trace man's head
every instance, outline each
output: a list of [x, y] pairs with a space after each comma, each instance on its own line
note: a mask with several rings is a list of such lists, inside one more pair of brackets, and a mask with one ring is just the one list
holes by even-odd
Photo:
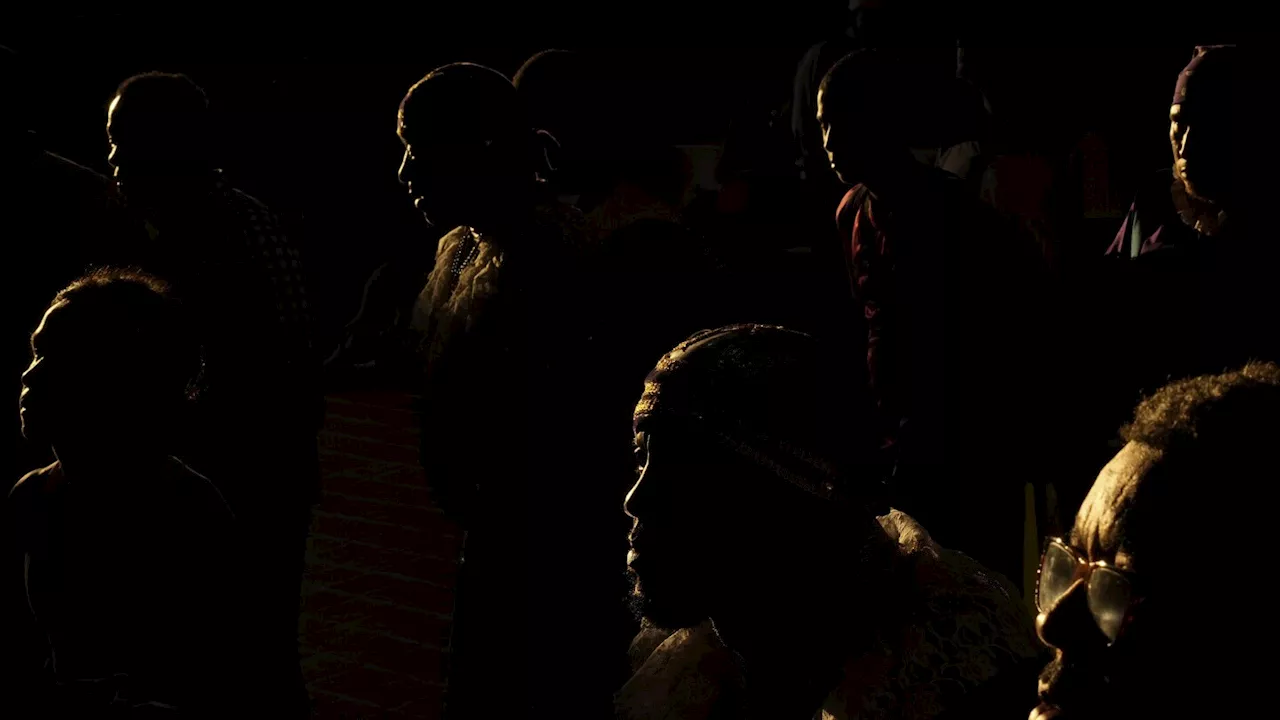
[[817, 118], [822, 130], [823, 144], [833, 169], [844, 183], [855, 184], [882, 174], [898, 165], [911, 162], [909, 148], [929, 146], [938, 122], [935, 104], [945, 91], [940, 78], [921, 62], [913, 61], [907, 53], [878, 50], [861, 50], [839, 60], [821, 81], [817, 96]]
[[567, 191], [585, 190], [596, 180], [610, 144], [604, 135], [606, 126], [616, 129], [614, 122], [604, 123], [601, 118], [614, 118], [610, 94], [615, 83], [610, 81], [601, 59], [586, 53], [553, 49], [536, 53], [524, 63], [514, 76], [513, 83], [534, 127], [549, 133], [559, 145], [556, 167], [557, 183]]
[[579, 131], [588, 127], [599, 118], [585, 117], [580, 112], [588, 107], [602, 88], [594, 87], [596, 80], [594, 69], [599, 66], [589, 56], [573, 51], [552, 49], [539, 52], [529, 58], [517, 71], [511, 81], [529, 114], [529, 119], [533, 126], [551, 133], [563, 144]]
[[410, 89], [400, 105], [397, 132], [406, 148], [398, 177], [407, 186], [415, 205], [432, 225], [446, 232], [456, 226], [477, 224], [509, 203], [513, 195], [526, 191], [535, 179], [536, 138], [512, 83], [493, 69], [470, 63], [457, 63], [435, 69]]
[[33, 361], [23, 374], [20, 407], [24, 435], [30, 440], [65, 449], [88, 444], [152, 442], [174, 420], [200, 371], [200, 353], [178, 305], [161, 281], [140, 272], [102, 268], [78, 280], [57, 294], [31, 339]]
[[635, 414], [636, 450], [640, 477], [626, 498], [626, 512], [635, 520], [629, 564], [637, 579], [636, 594], [642, 614], [663, 628], [689, 626], [720, 613], [738, 613], [745, 604], [766, 614], [799, 578], [808, 577], [828, 556], [855, 548], [859, 533], [869, 532], [878, 477], [869, 443], [871, 436], [864, 398], [810, 336], [780, 328], [750, 325], [700, 332], [666, 355], [650, 375]]
[[1238, 73], [1241, 69], [1237, 49], [1231, 46], [1198, 47], [1191, 61], [1179, 76], [1170, 110], [1170, 137], [1176, 173], [1193, 197], [1218, 202], [1229, 201], [1232, 190], [1233, 166], [1238, 149], [1234, 147], [1236, 105], [1235, 98]]
[[185, 75], [153, 72], [131, 77], [120, 85], [108, 108], [107, 131], [110, 147], [109, 161], [116, 181], [129, 194], [160, 193], [206, 181], [211, 167], [208, 101], [204, 91]]
[[1148, 717], [1206, 717], [1197, 708], [1235, 694], [1253, 692], [1237, 679], [1235, 687], [1221, 686], [1216, 667], [1234, 674], [1243, 670], [1233, 649], [1251, 646], [1256, 651], [1268, 646], [1259, 636], [1267, 624], [1254, 611], [1266, 596], [1250, 577], [1266, 578], [1271, 560], [1260, 552], [1264, 522], [1259, 509], [1272, 507], [1264, 496], [1280, 473], [1275, 444], [1280, 435], [1280, 366], [1253, 363], [1239, 371], [1173, 382], [1142, 403], [1123, 435], [1127, 444], [1099, 475], [1079, 511], [1071, 536], [1047, 550], [1039, 581], [1037, 625], [1041, 638], [1057, 652], [1040, 679], [1042, 717], [1119, 718]]

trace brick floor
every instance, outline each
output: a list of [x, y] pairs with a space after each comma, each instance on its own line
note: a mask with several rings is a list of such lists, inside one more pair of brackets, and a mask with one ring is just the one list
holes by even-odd
[[301, 629], [303, 667], [314, 702], [316, 720], [365, 720], [439, 717], [444, 681], [442, 670], [452, 608], [452, 589], [460, 532], [431, 504], [417, 456], [417, 429], [407, 396], [388, 394], [344, 394], [329, 397], [328, 417], [321, 438], [321, 462], [324, 493], [313, 523], [304, 584]]

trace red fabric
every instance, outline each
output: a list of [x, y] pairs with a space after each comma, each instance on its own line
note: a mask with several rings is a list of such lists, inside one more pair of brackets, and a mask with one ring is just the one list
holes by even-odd
[[867, 327], [867, 368], [870, 384], [886, 425], [886, 435], [891, 436], [897, 420], [891, 399], [893, 394], [890, 373], [894, 363], [888, 359], [891, 307], [893, 278], [891, 245], [884, 231], [876, 225], [868, 192], [860, 185], [851, 188], [842, 200], [837, 211], [837, 226], [842, 243], [852, 292], [862, 308]]

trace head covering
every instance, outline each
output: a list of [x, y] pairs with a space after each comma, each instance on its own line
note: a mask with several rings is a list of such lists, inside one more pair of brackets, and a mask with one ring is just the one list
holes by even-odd
[[1238, 53], [1234, 45], [1215, 45], [1213, 46], [1198, 46], [1190, 62], [1179, 74], [1171, 104], [1183, 104], [1190, 95], [1198, 103], [1203, 96], [1210, 103], [1230, 98], [1236, 69]]
[[737, 325], [697, 333], [664, 356], [646, 380], [644, 393], [634, 412], [636, 430], [654, 421], [669, 422], [718, 439], [736, 454], [819, 498], [870, 505], [881, 498], [883, 473], [875, 457], [870, 408], [859, 373], [835, 364], [812, 336], [775, 326]]

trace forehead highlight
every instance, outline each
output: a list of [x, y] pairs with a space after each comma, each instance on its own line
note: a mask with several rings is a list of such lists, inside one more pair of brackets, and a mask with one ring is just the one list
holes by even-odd
[[1124, 549], [1123, 535], [1125, 530], [1123, 515], [1136, 497], [1142, 480], [1161, 457], [1160, 451], [1140, 443], [1130, 442], [1102, 469], [1078, 511], [1071, 537], [1072, 544], [1088, 552], [1091, 557], [1101, 559], [1122, 553]]

